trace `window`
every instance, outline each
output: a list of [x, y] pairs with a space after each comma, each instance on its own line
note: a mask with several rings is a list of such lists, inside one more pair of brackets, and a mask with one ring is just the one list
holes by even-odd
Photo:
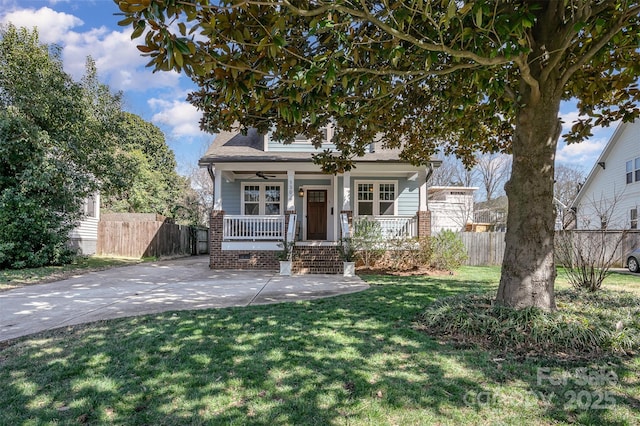
[[630, 160], [626, 162], [626, 184], [630, 184], [634, 182], [640, 182], [640, 157]]
[[358, 201], [357, 205], [358, 209], [358, 215], [373, 215], [373, 202], [374, 196], [373, 192], [374, 188], [374, 185], [370, 183], [366, 183], [364, 184], [358, 184]]
[[356, 182], [357, 196], [356, 215], [360, 216], [371, 215], [395, 215], [396, 211], [396, 206], [397, 184], [394, 182]]
[[380, 183], [379, 186], [379, 215], [394, 215], [395, 193], [395, 184], [391, 183]]
[[96, 203], [96, 199], [95, 195], [89, 195], [85, 201], [84, 208], [84, 213], [86, 217], [90, 217], [93, 218], [97, 217], [96, 212], [97, 208]]
[[242, 211], [244, 215], [280, 215], [282, 210], [282, 184], [242, 184]]
[[637, 208], [635, 208], [630, 210], [630, 229], [637, 229], [638, 221]]

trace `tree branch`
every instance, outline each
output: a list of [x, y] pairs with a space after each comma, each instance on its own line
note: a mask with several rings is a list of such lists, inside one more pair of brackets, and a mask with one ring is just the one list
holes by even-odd
[[606, 45], [619, 31], [628, 19], [639, 14], [640, 12], [640, 4], [620, 16], [616, 23], [599, 41], [594, 44], [592, 48], [582, 55], [580, 57], [576, 62], [565, 71], [561, 77], [559, 87], [564, 87], [573, 74], [576, 72], [596, 55], [596, 53]]
[[408, 42], [426, 51], [439, 52], [447, 54], [453, 57], [469, 59], [481, 65], [488, 66], [500, 65], [511, 61], [503, 56], [497, 56], [493, 58], [487, 58], [476, 54], [470, 51], [453, 49], [444, 45], [426, 42], [396, 29], [376, 17], [368, 8], [364, 0], [360, 0], [363, 11], [350, 8], [334, 3], [324, 5], [313, 10], [302, 9], [291, 4], [289, 0], [282, 0], [282, 4], [286, 6], [296, 14], [308, 17], [318, 16], [326, 13], [330, 11], [336, 11], [366, 20], [377, 26], [377, 27], [398, 39]]

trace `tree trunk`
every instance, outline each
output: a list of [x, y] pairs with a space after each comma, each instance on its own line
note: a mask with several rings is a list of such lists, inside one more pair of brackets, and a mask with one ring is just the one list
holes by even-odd
[[554, 284], [556, 273], [554, 258], [554, 237], [555, 211], [553, 207], [554, 165], [557, 141], [561, 131], [561, 124], [558, 117], [560, 102], [560, 98], [552, 87], [541, 87], [539, 99], [524, 99], [524, 105], [517, 115], [515, 132], [512, 144], [513, 156], [512, 175], [505, 187], [509, 206], [505, 240], [506, 244], [500, 283], [497, 295], [497, 302], [515, 308], [521, 308], [533, 306], [549, 311], [555, 309]]

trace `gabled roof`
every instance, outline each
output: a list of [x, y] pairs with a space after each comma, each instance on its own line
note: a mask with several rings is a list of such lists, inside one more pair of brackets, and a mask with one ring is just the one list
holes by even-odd
[[606, 161], [609, 155], [615, 147], [616, 144], [628, 126], [634, 123], [629, 123], [621, 122], [605, 146], [602, 152], [596, 161], [583, 185], [582, 185], [570, 207], [576, 207], [585, 193], [587, 192], [588, 188], [596, 178], [598, 174], [602, 169], [598, 164], [604, 162], [606, 165]]
[[[217, 135], [204, 155], [199, 161], [200, 166], [218, 163], [278, 162], [312, 162], [311, 152], [264, 151], [264, 136], [258, 133], [256, 129], [250, 129], [245, 136], [238, 132], [222, 132]], [[378, 149], [374, 152], [366, 153], [363, 157], [359, 157], [356, 162], [365, 162], [408, 163], [398, 157], [400, 150]], [[440, 161], [434, 159], [435, 163]]]

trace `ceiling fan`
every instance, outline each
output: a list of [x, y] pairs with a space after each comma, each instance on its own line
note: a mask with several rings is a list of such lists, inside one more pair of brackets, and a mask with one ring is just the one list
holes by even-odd
[[266, 180], [270, 178], [277, 177], [274, 175], [268, 175], [264, 174], [264, 172], [259, 171], [255, 173], [255, 175]]

